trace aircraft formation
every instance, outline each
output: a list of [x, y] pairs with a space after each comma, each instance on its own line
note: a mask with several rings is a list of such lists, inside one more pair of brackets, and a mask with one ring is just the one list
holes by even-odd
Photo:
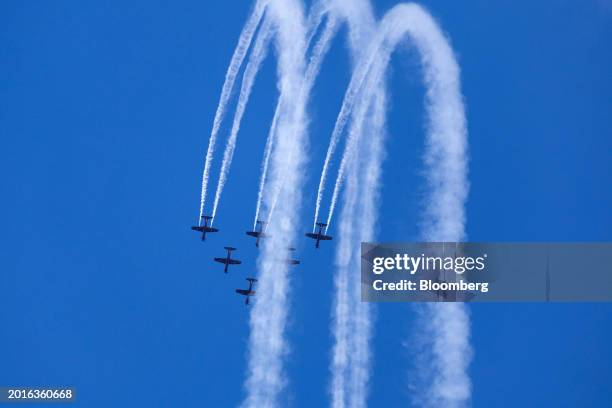
[[[223, 247], [227, 252], [224, 257], [215, 257], [213, 261], [224, 264], [224, 273], [228, 273], [229, 265], [240, 265], [242, 261], [232, 258], [232, 253], [238, 249], [230, 246]], [[214, 233], [220, 230], [209, 225], [212, 219], [212, 216], [202, 216], [203, 225], [192, 226], [191, 230], [201, 233], [201, 241], [206, 241], [206, 233]], [[246, 235], [256, 238], [255, 244], [258, 248], [261, 240], [270, 236], [265, 232], [266, 226], [266, 222], [257, 220], [255, 231], [246, 231]], [[332, 240], [331, 236], [324, 234], [323, 229], [328, 225], [323, 223], [316, 223], [319, 232], [313, 233], [305, 233], [305, 236], [315, 240], [315, 248], [319, 249], [320, 241]], [[256, 292], [253, 287], [257, 279], [252, 277], [245, 278], [249, 282], [248, 289], [243, 289], [239, 288], [235, 290], [236, 293], [245, 296], [245, 305], [249, 305], [250, 301], [250, 297], [254, 296]], [[292, 247], [288, 247], [287, 252], [289, 253], [288, 257], [280, 260], [280, 261], [293, 266], [299, 265], [300, 261], [293, 258], [290, 254], [296, 250]]]

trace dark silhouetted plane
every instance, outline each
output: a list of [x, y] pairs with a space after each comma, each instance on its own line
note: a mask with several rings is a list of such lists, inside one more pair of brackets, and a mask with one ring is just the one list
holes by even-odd
[[316, 240], [316, 244], [315, 247], [318, 248], [321, 240], [332, 240], [332, 236], [324, 235], [323, 233], [323, 229], [328, 225], [324, 223], [317, 223], [315, 224], [319, 227], [319, 231], [316, 233], [306, 233], [305, 236]]
[[211, 216], [204, 216], [200, 217], [204, 220], [204, 225], [192, 226], [191, 229], [202, 233], [201, 238], [202, 241], [205, 241], [207, 232], [210, 233], [218, 232], [219, 230], [210, 226], [208, 226], [208, 222], [213, 219], [212, 218]]
[[235, 250], [236, 250], [236, 248], [230, 247], [224, 247], [227, 251], [227, 256], [223, 258], [218, 257], [214, 258], [214, 261], [225, 264], [224, 271], [226, 274], [228, 271], [228, 266], [230, 265], [234, 265], [241, 264], [241, 260], [232, 259], [231, 256], [231, 252]]
[[[285, 262], [290, 265], [296, 265], [300, 264], [300, 261], [296, 259], [292, 259], [291, 256], [288, 257], [290, 258], [285, 259]], [[289, 247], [288, 249], [289, 255], [291, 255], [296, 249], [292, 247]]]
[[252, 290], [253, 284], [258, 280], [254, 278], [246, 278], [247, 281], [249, 281], [249, 288], [247, 289], [236, 289], [236, 293], [246, 296], [245, 303], [245, 305], [249, 305], [249, 301], [250, 297], [255, 295], [256, 291]]
[[266, 223], [263, 221], [257, 220], [256, 224], [260, 227], [254, 231], [247, 231], [246, 234], [250, 236], [256, 237], [256, 247], [258, 247], [261, 238], [265, 238], [269, 236], [264, 231]]

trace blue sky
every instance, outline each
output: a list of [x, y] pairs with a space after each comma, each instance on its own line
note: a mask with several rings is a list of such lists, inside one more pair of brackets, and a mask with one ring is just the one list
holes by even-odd
[[[251, 226], [263, 145], [275, 103], [275, 62], [269, 57], [258, 80], [242, 126], [234, 163], [215, 223], [223, 230], [204, 245], [188, 230], [197, 218], [203, 156], [225, 70], [250, 6], [248, 1], [10, 2], [0, 4], [0, 114], [3, 234], [0, 240], [0, 310], [2, 363], [0, 385], [72, 385], [78, 388], [78, 406], [217, 407], [238, 405], [244, 395], [248, 311], [233, 292], [254, 271], [255, 247], [243, 232]], [[467, 208], [470, 241], [612, 241], [612, 137], [611, 128], [612, 8], [607, 1], [423, 1], [450, 37], [460, 63], [469, 124], [471, 188]], [[605, 304], [491, 304], [471, 306], [475, 355], [471, 370], [474, 406], [609, 406], [611, 385], [612, 306]], [[392, 93], [378, 239], [385, 241], [415, 240], [422, 195], [423, 90], [416, 56], [407, 48], [395, 53], [388, 83]], [[290, 382], [282, 401], [287, 405], [309, 407], [327, 405], [333, 245], [324, 246], [316, 253], [310, 242], [296, 242], [303, 265], [295, 269], [288, 336], [293, 349], [286, 364]], [[377, 305], [370, 406], [407, 406], [411, 369], [414, 308], [408, 304]], [[333, 124], [350, 74], [342, 36], [335, 41], [315, 88], [311, 104], [310, 161], [303, 213], [305, 231], [310, 227], [319, 173]], [[228, 243], [239, 248], [235, 255], [245, 263], [227, 275], [211, 261]], [[374, 1], [376, 12], [381, 15], [397, 2]]]

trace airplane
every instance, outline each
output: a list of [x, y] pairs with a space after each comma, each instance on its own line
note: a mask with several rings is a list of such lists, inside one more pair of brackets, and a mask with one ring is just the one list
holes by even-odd
[[332, 236], [324, 235], [323, 232], [323, 228], [327, 226], [327, 224], [323, 223], [316, 223], [316, 224], [319, 228], [319, 229], [318, 233], [307, 233], [304, 235], [310, 238], [315, 239], [316, 239], [316, 243], [315, 247], [318, 248], [321, 240], [332, 240]]
[[202, 233], [201, 240], [205, 241], [207, 232], [210, 233], [218, 232], [220, 230], [219, 229], [208, 226], [208, 222], [213, 219], [212, 218], [211, 216], [204, 216], [200, 217], [204, 220], [204, 225], [193, 226], [192, 225], [191, 230], [197, 231]]
[[257, 279], [253, 278], [246, 278], [247, 281], [249, 281], [249, 288], [247, 289], [236, 289], [236, 293], [246, 296], [245, 303], [245, 305], [249, 305], [249, 301], [250, 297], [255, 295], [256, 292], [252, 289], [254, 282], [257, 282]]
[[[300, 261], [296, 259], [292, 259], [290, 256], [289, 258], [285, 259], [285, 262], [290, 265], [296, 265], [300, 264]], [[291, 253], [296, 250], [296, 249], [292, 247], [287, 247], [288, 251]]]
[[256, 223], [259, 227], [259, 230], [251, 231], [247, 231], [246, 234], [250, 236], [256, 237], [256, 247], [260, 246], [259, 245], [260, 239], [263, 238], [270, 237], [264, 231], [265, 226], [266, 222], [258, 220]]
[[219, 257], [214, 258], [214, 261], [225, 264], [224, 271], [226, 274], [228, 271], [228, 266], [231, 265], [241, 264], [241, 260], [232, 259], [231, 256], [231, 252], [235, 250], [236, 250], [236, 248], [230, 247], [224, 247], [227, 251], [227, 256], [223, 258], [217, 258]]

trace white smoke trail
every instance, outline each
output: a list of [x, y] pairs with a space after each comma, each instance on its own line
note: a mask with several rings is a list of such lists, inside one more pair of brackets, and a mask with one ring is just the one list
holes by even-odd
[[453, 408], [464, 407], [468, 406], [471, 396], [471, 382], [467, 373], [472, 355], [471, 347], [469, 342], [470, 332], [470, 321], [468, 308], [462, 303], [435, 303], [425, 305], [421, 313], [421, 323], [424, 327], [424, 332], [429, 335], [430, 339], [422, 339], [428, 347], [433, 358], [427, 358], [427, 361], [417, 360], [419, 370], [422, 374], [420, 380], [429, 386], [424, 394], [417, 397], [416, 402], [425, 407], [432, 407], [447, 406]]
[[259, 214], [261, 206], [265, 184], [267, 177], [269, 162], [275, 135], [277, 125], [278, 115], [281, 107], [277, 104], [270, 129], [267, 137], [261, 169], [256, 208], [253, 224], [253, 230], [256, 231], [257, 222], [259, 219]]
[[212, 217], [214, 219], [232, 161], [237, 137], [245, 110], [257, 75], [260, 69], [262, 63], [266, 56], [270, 40], [272, 33], [270, 19], [264, 18], [257, 36], [255, 44], [252, 50], [244, 73], [239, 97], [229, 138], [228, 139], [224, 153], [219, 177], [213, 206]]
[[[298, 105], [305, 107], [316, 78], [320, 72], [320, 68], [324, 58], [328, 51], [332, 40], [336, 33], [338, 28], [338, 22], [333, 15], [329, 14], [330, 3], [326, 2], [318, 2], [312, 6], [307, 25], [307, 39], [305, 51], [308, 49], [325, 17], [327, 17], [324, 27], [317, 41], [313, 47], [307, 68], [301, 83], [298, 101]], [[255, 225], [259, 216], [265, 183], [267, 176], [268, 163], [270, 155], [269, 152], [273, 147], [276, 130], [276, 119], [282, 107], [281, 100], [278, 101], [274, 117], [266, 145], [262, 167], [262, 171], [256, 207]], [[268, 214], [267, 223], [270, 223], [284, 184], [282, 182], [274, 188], [270, 188], [271, 205], [268, 205]]]
[[[370, 68], [374, 61], [368, 61], [368, 63], [360, 63], [366, 69], [362, 71], [354, 71], [350, 84], [344, 98], [342, 106], [334, 127], [328, 148], [318, 188], [315, 210], [314, 225], [318, 222], [319, 212], [330, 163], [337, 146], [340, 137], [349, 119], [355, 103], [360, 92], [363, 87], [363, 83], [366, 79]], [[374, 56], [378, 53], [377, 50], [371, 50], [366, 53], [364, 58], [368, 58], [368, 56]], [[334, 205], [335, 208], [335, 201], [333, 201]]]
[[[333, 17], [329, 16], [324, 28], [313, 48], [310, 59], [303, 82], [301, 92], [304, 94], [309, 94], [313, 87], [315, 78], [317, 77], [320, 70], [321, 64], [329, 48], [331, 41], [337, 30], [337, 22]], [[273, 120], [266, 144], [262, 166], [254, 223], [254, 226], [258, 219], [267, 175], [269, 152], [272, 148], [274, 139], [275, 125], [275, 120]], [[323, 20], [325, 8], [320, 5], [315, 5], [309, 17], [309, 42], [311, 42]], [[274, 191], [270, 193], [275, 197], [272, 205], [268, 210], [268, 222], [271, 220], [280, 191]], [[281, 108], [280, 103], [277, 103], [274, 118], [278, 117], [278, 112]]]
[[341, 408], [346, 406], [355, 407], [365, 406], [365, 401], [368, 366], [369, 357], [363, 353], [369, 354], [368, 347], [363, 348], [363, 342], [368, 342], [368, 338], [363, 338], [363, 332], [357, 333], [358, 320], [363, 324], [362, 316], [369, 322], [369, 318], [368, 305], [360, 303], [356, 298], [359, 280], [354, 272], [359, 270], [357, 263], [358, 258], [354, 256], [356, 244], [360, 234], [361, 223], [357, 226], [355, 222], [356, 207], [358, 206], [359, 191], [357, 170], [357, 160], [351, 160], [349, 164], [349, 173], [355, 177], [349, 177], [339, 228], [339, 240], [336, 252], [336, 265], [337, 269], [335, 282], [336, 292], [334, 307], [334, 332], [335, 342], [333, 350], [332, 371], [332, 407]]
[[340, 136], [345, 126], [349, 116], [348, 112], [344, 112], [344, 110], [348, 110], [352, 108], [352, 103], [356, 95], [348, 95], [348, 99], [345, 95], [345, 99], [350, 105], [343, 103], [342, 109], [337, 119], [329, 144], [318, 188], [315, 209], [315, 214], [313, 222], [313, 232], [316, 228], [316, 224], [318, 220], [321, 203], [330, 162], [337, 145]]
[[[377, 80], [366, 80], [368, 75], [379, 76], [384, 74], [390, 55], [400, 41], [407, 35], [414, 41], [420, 54], [425, 73], [425, 78], [428, 121], [425, 161], [429, 194], [422, 226], [422, 237], [429, 241], [458, 241], [464, 239], [464, 205], [468, 189], [466, 155], [467, 157], [465, 115], [460, 90], [459, 69], [450, 46], [433, 19], [425, 10], [415, 4], [403, 4], [395, 7], [385, 15], [379, 27], [379, 31], [366, 56], [355, 70], [338, 119], [336, 128], [342, 129], [351, 113], [356, 124], [362, 122], [361, 114], [367, 110], [357, 107], [358, 114], [353, 113], [353, 104], [369, 103], [367, 95], [373, 95], [372, 90], [366, 89], [371, 85], [376, 86]], [[436, 370], [427, 398], [423, 399], [430, 406], [442, 406], [457, 407], [464, 406], [470, 399], [470, 381], [467, 372], [471, 354], [469, 343], [469, 320], [465, 306], [461, 304], [433, 305], [430, 309], [430, 332], [434, 333], [433, 344], [434, 366]], [[362, 176], [364, 180], [362, 198], [371, 203], [375, 202], [368, 196], [377, 192], [377, 177]], [[371, 154], [367, 168], [373, 169], [380, 165], [380, 160]], [[345, 194], [349, 197], [354, 194], [348, 184]], [[345, 148], [345, 154], [354, 154], [355, 148]], [[336, 140], [332, 140], [329, 151], [334, 151]], [[364, 217], [374, 208], [370, 203]], [[349, 185], [354, 183], [352, 174], [347, 181]], [[340, 223], [346, 222], [345, 216], [343, 211]], [[354, 158], [348, 157], [345, 161], [352, 162]]]
[[373, 141], [360, 155], [379, 158], [382, 145], [385, 106], [384, 83], [367, 87], [372, 93], [364, 96], [364, 103], [358, 104], [355, 116], [356, 120], [352, 120], [349, 139], [355, 140], [348, 149], [351, 153], [345, 152], [345, 168], [348, 175], [343, 208], [341, 214], [336, 262], [338, 268], [336, 276], [335, 333], [334, 359], [332, 369], [332, 407], [366, 407], [368, 381], [370, 374], [370, 358], [371, 314], [369, 305], [360, 301], [360, 278], [359, 255], [361, 241], [372, 241], [376, 217], [374, 201], [377, 197], [376, 190], [365, 191], [362, 180], [373, 186], [378, 186], [380, 168], [376, 166], [363, 167], [357, 152], [358, 140], [367, 127], [369, 135], [373, 133], [378, 136], [368, 139]]
[[[309, 94], [320, 69], [321, 64], [338, 29], [338, 20], [343, 19], [349, 23], [349, 42], [353, 61], [361, 51], [369, 34], [373, 31], [374, 20], [371, 8], [367, 0], [322, 0], [312, 5], [308, 20], [308, 44], [310, 44], [318, 31], [318, 29], [325, 17], [327, 17], [326, 25], [313, 49], [305, 77], [303, 92]], [[258, 219], [266, 176], [267, 168], [266, 162], [269, 156], [264, 153], [263, 168], [258, 195], [254, 225]], [[274, 206], [268, 212], [268, 219], [272, 215]], [[317, 209], [320, 207], [320, 193], [317, 202]], [[270, 137], [273, 133], [274, 125], [267, 140], [271, 141]], [[281, 105], [277, 104], [275, 118]], [[266, 143], [266, 152], [269, 147]]]
[[[215, 216], [218, 205], [231, 163], [241, 121], [254, 81], [262, 62], [265, 58], [271, 33], [268, 20], [264, 20], [259, 32], [257, 40], [249, 60], [243, 79], [243, 84], [235, 115], [233, 127], [225, 150], [216, 194], [213, 209], [213, 217]], [[313, 83], [320, 69], [322, 59], [329, 48], [329, 43], [336, 30], [336, 24], [334, 20], [328, 19], [325, 27], [313, 50], [303, 83], [303, 92], [309, 93]], [[276, 107], [273, 119], [265, 146], [254, 220], [254, 230], [258, 219], [268, 170], [270, 156], [274, 142], [278, 115], [281, 108], [279, 101]], [[324, 15], [325, 7], [314, 7], [313, 11], [309, 17], [309, 43], [312, 39]], [[274, 204], [268, 213], [268, 223], [273, 215]], [[276, 192], [275, 203], [280, 192]]]
[[[378, 68], [387, 66], [376, 59], [380, 56], [380, 49], [381, 45], [379, 41], [374, 40], [367, 48], [368, 50], [363, 55], [358, 66], [354, 69], [349, 86], [345, 94], [342, 106], [339, 114], [336, 120], [326, 155], [320, 179], [315, 210], [315, 223], [317, 222], [319, 215], [321, 203], [330, 163], [337, 147], [340, 137], [344, 130], [348, 121], [353, 113], [354, 106], [356, 102], [365, 103], [366, 99], [361, 94], [368, 76], [375, 77], [380, 74], [380, 69], [374, 74], [369, 74], [373, 67]], [[345, 153], [343, 156], [336, 181], [327, 220], [328, 228], [332, 218], [334, 209], [335, 209], [341, 185], [344, 179], [346, 163], [350, 155], [354, 153], [355, 146], [353, 140], [349, 139], [345, 148]]]
[[[362, 226], [369, 222], [359, 218], [356, 226], [354, 216], [358, 198], [357, 183], [353, 182], [347, 192], [340, 228], [340, 237], [336, 254], [337, 269], [334, 276], [335, 292], [332, 319], [332, 330], [334, 338], [330, 368], [332, 376], [330, 387], [333, 407], [339, 408], [347, 405], [357, 407], [365, 406], [369, 373], [369, 357], [370, 315], [368, 306], [358, 301], [356, 289], [349, 291], [349, 282], [360, 282], [353, 274], [356, 269], [354, 253], [355, 242], [360, 242], [359, 238], [360, 234], [367, 234], [370, 229]], [[324, 2], [329, 8], [330, 18], [345, 22], [348, 26], [348, 41], [352, 62], [358, 61], [374, 31], [375, 23], [370, 5], [367, 0], [337, 0]], [[373, 124], [366, 122], [367, 130], [374, 130]], [[379, 88], [379, 93], [384, 93], [384, 86]], [[357, 168], [351, 165], [352, 172]], [[315, 216], [315, 222], [319, 219]]]
[[[359, 89], [350, 95], [343, 107], [347, 107], [346, 111], [340, 114], [346, 116], [343, 120], [344, 124], [340, 125], [334, 144], [337, 144], [339, 136], [349, 117], [353, 115], [354, 126], [362, 126], [361, 122], [365, 120], [364, 116], [368, 111], [363, 109], [371, 102], [373, 97], [384, 101], [385, 97], [384, 93], [375, 94], [377, 89], [384, 86], [384, 81], [381, 80], [389, 60], [389, 56], [379, 55], [379, 57], [367, 73], [366, 77], [360, 84], [364, 89], [359, 93]], [[362, 132], [358, 132], [352, 131], [348, 136], [344, 152], [342, 156], [332, 195], [328, 214], [326, 232], [331, 223], [345, 176], [346, 168], [348, 161], [351, 160], [357, 151], [359, 142]], [[377, 115], [375, 119], [380, 124], [371, 131], [371, 135], [378, 135], [384, 127], [384, 119], [379, 118], [386, 112], [380, 113], [380, 109], [376, 110]], [[353, 108], [356, 98], [359, 98], [355, 112]], [[328, 149], [328, 153], [333, 154], [333, 149]], [[324, 180], [323, 173], [321, 179]]]
[[[352, 179], [363, 181], [358, 183], [360, 202], [359, 213], [347, 219], [360, 219], [359, 234], [353, 242], [353, 259], [356, 264], [352, 270], [353, 276], [351, 280], [353, 286], [350, 290], [355, 299], [354, 315], [353, 344], [353, 362], [351, 366], [351, 374], [349, 407], [366, 407], [367, 387], [371, 369], [370, 365], [370, 341], [372, 334], [372, 318], [369, 304], [360, 301], [361, 286], [360, 266], [357, 260], [361, 242], [370, 242], [374, 240], [374, 226], [377, 222], [376, 205], [378, 194], [382, 148], [384, 140], [384, 124], [386, 108], [386, 99], [383, 80], [378, 86], [374, 86], [374, 97], [368, 96], [373, 102], [369, 109], [371, 116], [369, 120], [368, 134], [377, 136], [370, 138], [370, 146], [360, 152], [361, 156], [367, 155], [370, 165], [363, 165], [362, 161], [355, 161], [355, 168], [351, 171]], [[364, 134], [364, 128], [352, 130]], [[368, 186], [372, 186], [372, 191], [366, 191]]]
[[[460, 88], [459, 67], [448, 43], [431, 17], [421, 9], [412, 14], [421, 12], [423, 43], [420, 47], [430, 50], [422, 56], [424, 66], [430, 58], [431, 68], [426, 71], [429, 124], [426, 153], [424, 159], [427, 168], [429, 191], [428, 202], [421, 227], [423, 240], [435, 242], [455, 242], [465, 240], [465, 216], [464, 207], [468, 192], [467, 169], [467, 136], [465, 114]], [[470, 320], [467, 306], [462, 303], [428, 304], [429, 317], [425, 320], [432, 335], [434, 373], [427, 380], [430, 385], [429, 393], [423, 399], [428, 407], [446, 406], [452, 408], [467, 407], [471, 397], [471, 382], [468, 371], [472, 355], [469, 339], [470, 333]], [[400, 14], [411, 13], [404, 9]]]
[[206, 155], [202, 179], [202, 185], [199, 216], [199, 224], [201, 224], [202, 217], [204, 214], [204, 209], [211, 164], [215, 148], [216, 140], [220, 126], [225, 114], [227, 106], [235, 81], [237, 75], [243, 62], [256, 30], [262, 18], [268, 0], [260, 0], [256, 4], [243, 29], [238, 40], [238, 44], [233, 53], [225, 78], [214, 119]]
[[426, 106], [428, 119], [426, 145], [424, 161], [426, 167], [429, 192], [422, 228], [423, 239], [430, 241], [459, 241], [464, 239], [465, 221], [464, 207], [468, 189], [467, 172], [467, 136], [465, 114], [460, 87], [460, 72], [451, 47], [434, 20], [424, 9], [414, 4], [397, 5], [386, 15], [381, 25], [386, 44], [383, 48], [386, 57], [379, 59], [388, 61], [388, 57], [405, 35], [409, 35], [416, 45], [425, 71], [424, 80], [427, 89], [426, 96]]
[[[335, 340], [332, 352], [332, 358], [331, 367], [332, 373], [331, 388], [333, 408], [344, 408], [350, 395], [350, 391], [347, 386], [350, 378], [350, 367], [352, 362], [353, 352], [352, 331], [354, 327], [354, 322], [351, 318], [354, 314], [354, 308], [356, 304], [353, 293], [348, 290], [350, 280], [354, 276], [349, 276], [354, 267], [356, 262], [353, 258], [353, 248], [355, 241], [352, 241], [355, 224], [350, 215], [354, 215], [357, 198], [357, 188], [348, 188], [345, 197], [341, 220], [339, 224], [339, 233], [340, 239], [337, 246], [335, 264], [337, 268], [335, 275], [335, 291], [333, 321], [333, 332]], [[356, 178], [351, 178], [348, 184], [352, 187], [356, 182]]]
[[[257, 295], [251, 310], [250, 323], [248, 375], [246, 382], [247, 396], [242, 406], [261, 408], [278, 406], [278, 396], [284, 385], [283, 358], [288, 351], [285, 336], [286, 319], [289, 307], [287, 296], [289, 289], [286, 264], [277, 262], [277, 249], [296, 239], [297, 221], [301, 195], [302, 174], [305, 163], [304, 151], [306, 147], [305, 132], [306, 128], [305, 111], [308, 96], [301, 93], [300, 86], [304, 76], [305, 30], [301, 5], [298, 0], [270, 0], [265, 16], [270, 19], [275, 29], [275, 41], [278, 59], [277, 68], [281, 110], [278, 115], [275, 143], [271, 155], [269, 182], [271, 188], [281, 190], [274, 221], [267, 227], [270, 237], [263, 242], [261, 255], [258, 260], [259, 276]], [[264, 195], [265, 204], [270, 205], [271, 195]]]

